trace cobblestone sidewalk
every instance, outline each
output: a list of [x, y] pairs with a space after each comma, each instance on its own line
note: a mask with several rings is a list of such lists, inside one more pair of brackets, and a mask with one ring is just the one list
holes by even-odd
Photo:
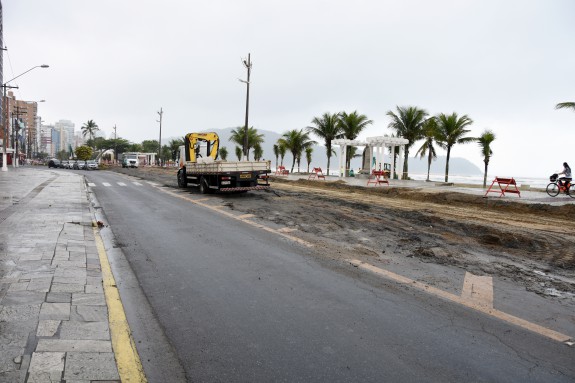
[[111, 343], [106, 303], [102, 286], [102, 274], [92, 226], [92, 216], [83, 177], [72, 173], [21, 167], [0, 173], [0, 382], [58, 382], [75, 383], [97, 381], [120, 382]]

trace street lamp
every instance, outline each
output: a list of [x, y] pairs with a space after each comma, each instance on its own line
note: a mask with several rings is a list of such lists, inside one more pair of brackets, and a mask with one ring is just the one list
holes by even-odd
[[[2, 160], [3, 158], [2, 167], [2, 171], [8, 171], [7, 164], [7, 141], [8, 131], [7, 122], [4, 117], [4, 113], [2, 113], [2, 119], [4, 127], [3, 144], [3, 149]], [[8, 107], [6, 100], [6, 88], [18, 88], [16, 87], [12, 87], [6, 84], [12, 81], [37, 68], [48, 68], [50, 65], [42, 64], [44, 65], [35, 66], [15, 77], [7, 81], [2, 85], [3, 89], [3, 98], [2, 100], [3, 106]], [[9, 118], [7, 109], [6, 114]]]

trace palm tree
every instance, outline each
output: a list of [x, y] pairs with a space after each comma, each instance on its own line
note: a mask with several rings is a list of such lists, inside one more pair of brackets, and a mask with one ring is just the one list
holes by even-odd
[[235, 153], [237, 157], [238, 161], [242, 161], [241, 160], [243, 154], [243, 151], [241, 147], [236, 146], [235, 149]]
[[263, 155], [263, 150], [260, 145], [261, 144], [256, 144], [254, 147], [254, 160], [259, 162]]
[[402, 107], [396, 106], [397, 114], [388, 110], [387, 115], [393, 120], [389, 123], [388, 127], [396, 131], [397, 135], [408, 140], [408, 142], [405, 146], [403, 173], [402, 179], [408, 179], [408, 166], [409, 150], [413, 143], [423, 137], [423, 125], [428, 114], [425, 110], [412, 106]]
[[451, 149], [455, 144], [462, 143], [468, 143], [476, 140], [472, 137], [463, 137], [471, 130], [465, 129], [473, 123], [473, 120], [466, 115], [459, 117], [455, 112], [450, 115], [440, 114], [436, 117], [438, 128], [436, 140], [440, 147], [447, 150], [445, 174], [445, 182], [448, 182], [449, 164]]
[[433, 160], [437, 158], [436, 150], [435, 149], [434, 144], [437, 134], [437, 122], [435, 117], [429, 117], [424, 123], [422, 129], [422, 134], [424, 142], [421, 146], [416, 153], [416, 157], [419, 154], [422, 159], [427, 153], [428, 159], [428, 168], [427, 177], [426, 181], [430, 181], [430, 167]]
[[287, 148], [286, 147], [283, 143], [278, 140], [278, 149], [280, 157], [280, 166], [283, 166], [283, 162], [286, 152]]
[[175, 161], [177, 157], [179, 150], [180, 146], [184, 146], [184, 142], [180, 139], [171, 139], [168, 145], [170, 149], [171, 153], [171, 159]]
[[481, 149], [482, 155], [483, 153], [485, 167], [484, 168], [484, 174], [483, 187], [486, 188], [486, 182], [488, 169], [488, 165], [490, 160], [490, 158], [493, 153], [490, 146], [493, 141], [494, 141], [496, 137], [494, 133], [490, 130], [485, 130], [480, 137], [476, 139]]
[[558, 103], [555, 108], [558, 109], [562, 109], [566, 108], [567, 109], [573, 109], [571, 110], [575, 111], [575, 102], [564, 102], [562, 103]]
[[291, 170], [292, 174], [295, 166], [296, 160], [298, 160], [298, 169], [299, 167], [299, 160], [301, 157], [301, 153], [307, 148], [317, 143], [312, 140], [310, 140], [308, 132], [304, 132], [304, 129], [296, 130], [294, 129], [283, 134], [282, 138], [278, 140], [279, 145], [283, 145], [288, 150], [292, 153], [293, 158]]
[[219, 150], [219, 154], [220, 158], [224, 161], [227, 161], [228, 151], [226, 147], [221, 147]]
[[[248, 129], [248, 139], [247, 158], [249, 161], [249, 155], [250, 149], [255, 147], [255, 145], [262, 144], [264, 135], [259, 133], [253, 126]], [[245, 135], [245, 128], [241, 127], [236, 128], [238, 129], [231, 129], [231, 135], [228, 141], [231, 141], [243, 148]]]
[[310, 164], [312, 160], [313, 147], [309, 146], [310, 147], [305, 148], [306, 159], [307, 163], [307, 173], [309, 173]]
[[[364, 129], [369, 125], [373, 123], [373, 121], [368, 119], [366, 115], [359, 114], [355, 111], [349, 114], [345, 112], [341, 112], [339, 115], [338, 125], [341, 131], [341, 132], [338, 138], [345, 138], [351, 140], [355, 140], [360, 133]], [[345, 172], [348, 176], [352, 154], [352, 148], [348, 146], [346, 156], [346, 168]]]
[[81, 129], [83, 137], [89, 136], [89, 140], [93, 140], [94, 134], [95, 132], [99, 130], [98, 125], [92, 120], [88, 120], [82, 127]]
[[280, 153], [279, 149], [279, 145], [278, 144], [274, 144], [273, 147], [273, 152], [276, 159], [276, 170], [278, 167], [278, 162]]
[[329, 174], [330, 162], [331, 157], [334, 152], [332, 148], [332, 140], [337, 138], [342, 133], [340, 124], [339, 123], [339, 114], [324, 113], [321, 117], [314, 117], [311, 123], [315, 125], [305, 128], [310, 132], [323, 139], [326, 147], [327, 161], [327, 174]]

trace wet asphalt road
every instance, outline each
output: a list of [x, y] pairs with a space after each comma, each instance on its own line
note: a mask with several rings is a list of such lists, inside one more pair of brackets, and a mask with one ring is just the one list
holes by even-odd
[[[566, 382], [574, 379], [573, 349], [462, 307], [419, 292], [365, 275], [355, 270], [345, 271], [345, 265], [331, 265], [314, 260], [306, 248], [291, 241], [167, 194], [143, 181], [135, 181], [117, 173], [98, 171], [85, 174], [102, 208], [115, 240], [136, 275], [142, 290], [186, 374], [188, 381], [215, 382], [438, 382], [483, 381]], [[189, 190], [180, 192], [191, 199], [212, 198], [214, 205], [222, 205], [218, 196], [204, 196]], [[131, 325], [142, 327], [135, 315], [127, 310]], [[136, 342], [139, 349], [152, 341], [140, 337]]]

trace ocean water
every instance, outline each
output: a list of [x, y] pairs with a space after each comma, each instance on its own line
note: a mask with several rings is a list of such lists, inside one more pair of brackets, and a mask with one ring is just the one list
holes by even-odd
[[[544, 189], [550, 182], [548, 178], [544, 177], [523, 177], [514, 177], [519, 186], [524, 185], [528, 185], [532, 188], [539, 188]], [[483, 183], [483, 175], [466, 175], [450, 174], [448, 180], [453, 183], [463, 184], [482, 185]], [[427, 173], [410, 172], [409, 177], [414, 180], [420, 180], [424, 181], [427, 177]], [[430, 181], [435, 182], [444, 182], [444, 174], [436, 174], [430, 173]], [[490, 186], [496, 175], [487, 175], [487, 187]], [[338, 176], [338, 170], [330, 169], [330, 176]], [[299, 169], [304, 173], [307, 169], [303, 168]], [[297, 169], [293, 170], [297, 173]]]

